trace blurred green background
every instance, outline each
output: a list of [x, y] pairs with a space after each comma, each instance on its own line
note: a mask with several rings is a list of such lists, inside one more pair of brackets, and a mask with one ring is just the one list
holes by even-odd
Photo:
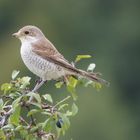
[[[140, 76], [139, 78], [140, 67], [139, 63], [140, 57], [140, 0], [39, 0], [0, 0], [0, 85], [4, 82], [9, 82], [12, 70], [16, 69], [21, 71], [20, 75], [22, 76], [26, 75], [34, 77], [24, 65], [20, 57], [20, 43], [17, 39], [12, 38], [11, 34], [21, 28], [22, 26], [30, 24], [35, 25], [42, 29], [47, 37], [52, 41], [57, 48], [68, 60], [72, 61], [77, 54], [89, 54], [93, 56], [93, 58], [89, 60], [84, 60], [79, 63], [78, 67], [79, 67], [85, 70], [89, 63], [93, 62], [97, 64], [96, 71], [102, 72], [104, 78], [111, 82], [111, 86], [108, 88], [104, 88], [99, 92], [98, 92], [91, 88], [78, 88], [78, 95], [79, 97], [77, 103], [79, 107], [79, 112], [77, 116], [71, 120], [71, 127], [65, 137], [61, 138], [61, 140], [86, 140], [140, 140]], [[49, 82], [47, 87], [44, 87], [44, 92], [50, 92], [54, 98], [58, 99], [67, 94], [65, 89], [60, 90], [56, 90], [53, 85], [53, 82]]]

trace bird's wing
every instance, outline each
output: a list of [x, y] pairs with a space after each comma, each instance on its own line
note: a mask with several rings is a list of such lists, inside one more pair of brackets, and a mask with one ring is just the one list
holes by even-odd
[[74, 72], [76, 72], [76, 68], [72, 67], [74, 66], [72, 65], [65, 59], [63, 55], [62, 56], [49, 40], [47, 40], [44, 42], [40, 40], [41, 41], [38, 41], [34, 43], [32, 43], [32, 51], [36, 54], [43, 58], [44, 59], [45, 59], [51, 62], [64, 68], [70, 70]]
[[40, 41], [41, 42], [37, 42], [33, 44], [32, 45], [32, 51], [36, 54], [44, 59], [49, 61], [57, 65], [62, 67], [68, 71], [72, 73], [72, 75], [80, 75], [88, 79], [98, 82], [108, 85], [108, 82], [103, 79], [96, 77], [96, 75], [87, 72], [76, 68], [67, 61], [57, 50], [52, 44], [48, 42], [44, 42], [44, 43]]
[[40, 51], [45, 52], [45, 55], [50, 56], [58, 55], [57, 56], [57, 57], [64, 58], [58, 51], [51, 42], [47, 39], [43, 39], [45, 38], [42, 39], [32, 43], [32, 47], [33, 51]]

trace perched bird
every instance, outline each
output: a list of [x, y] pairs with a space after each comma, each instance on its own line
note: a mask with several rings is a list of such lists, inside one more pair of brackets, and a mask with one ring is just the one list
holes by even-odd
[[52, 80], [56, 80], [62, 77], [66, 77], [68, 75], [82, 76], [83, 77], [91, 80], [96, 82], [100, 82], [106, 84], [108, 83], [106, 81], [102, 79], [97, 77], [96, 74], [92, 73], [89, 73], [85, 71], [78, 69], [68, 62], [61, 53], [59, 53], [57, 49], [54, 46], [45, 36], [40, 29], [35, 26], [30, 25], [26, 26], [25, 26], [22, 28], [17, 32], [12, 35], [21, 40], [21, 47], [20, 51], [22, 59], [25, 64], [30, 71], [41, 78], [42, 80], [34, 89], [34, 91], [38, 90], [42, 85], [45, 81]]

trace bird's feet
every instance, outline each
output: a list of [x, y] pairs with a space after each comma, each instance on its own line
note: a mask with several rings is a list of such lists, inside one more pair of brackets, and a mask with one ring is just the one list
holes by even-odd
[[40, 88], [46, 81], [45, 81], [41, 79], [40, 79], [38, 80], [37, 81], [37, 82], [33, 90], [31, 91], [33, 92], [37, 92]]

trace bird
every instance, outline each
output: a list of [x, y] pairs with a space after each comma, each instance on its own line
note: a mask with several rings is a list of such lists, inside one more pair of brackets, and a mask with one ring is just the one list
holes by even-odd
[[56, 80], [63, 77], [65, 78], [70, 75], [77, 76], [79, 77], [80, 76], [87, 79], [97, 82], [105, 84], [108, 84], [108, 82], [103, 79], [99, 78], [96, 74], [85, 71], [77, 68], [73, 65], [67, 60], [64, 57], [55, 47], [47, 38], [39, 28], [35, 26], [31, 25], [27, 25], [19, 29], [17, 33], [11, 34], [15, 37], [18, 38], [21, 42], [21, 46], [20, 51], [21, 57], [24, 63], [30, 71], [36, 75], [41, 78], [41, 82], [37, 84], [33, 90], [33, 91], [37, 91], [44, 83], [45, 82], [51, 80]]

